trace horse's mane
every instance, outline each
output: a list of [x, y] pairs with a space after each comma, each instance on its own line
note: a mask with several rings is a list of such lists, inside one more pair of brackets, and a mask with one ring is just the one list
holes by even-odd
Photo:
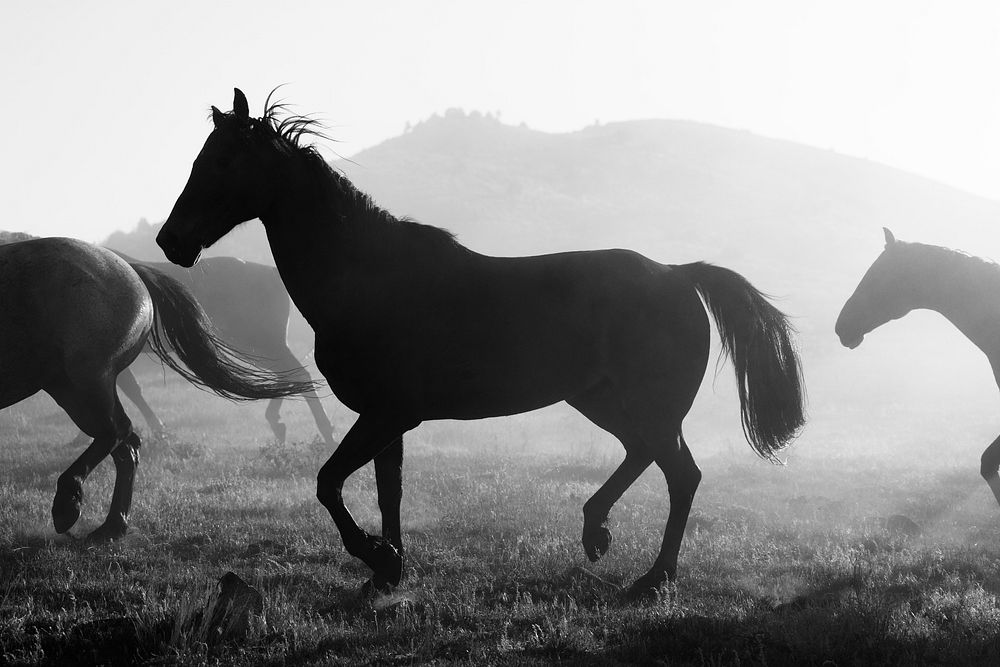
[[1000, 264], [988, 259], [973, 255], [964, 251], [941, 246], [909, 242], [897, 242], [908, 252], [911, 257], [922, 265], [934, 269], [935, 275], [946, 276], [953, 276], [957, 279], [968, 280], [979, 286], [992, 292], [1000, 288]]
[[931, 259], [939, 262], [961, 264], [973, 269], [979, 269], [989, 272], [995, 273], [1000, 277], [1000, 264], [990, 259], [974, 255], [963, 250], [927, 244], [911, 242], [900, 242], [904, 247], [916, 252], [919, 256]]
[[[262, 117], [250, 119], [250, 132], [255, 138], [269, 142], [285, 153], [297, 155], [336, 202], [352, 214], [344, 217], [347, 222], [363, 226], [365, 233], [376, 233], [382, 242], [407, 241], [428, 243], [433, 246], [465, 249], [448, 230], [418, 222], [408, 217], [398, 218], [376, 204], [369, 195], [361, 191], [341, 172], [334, 169], [313, 144], [306, 141], [311, 138], [331, 140], [323, 131], [323, 123], [311, 116], [290, 113], [286, 103], [271, 100], [273, 92], [268, 96]], [[235, 122], [235, 113], [225, 111], [222, 116]]]

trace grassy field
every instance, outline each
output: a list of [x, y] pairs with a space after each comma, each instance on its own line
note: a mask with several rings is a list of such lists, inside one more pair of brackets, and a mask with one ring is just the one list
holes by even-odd
[[[314, 475], [329, 452], [317, 440], [304, 403], [285, 406], [291, 443], [283, 447], [269, 441], [261, 404], [232, 405], [197, 392], [146, 369], [147, 395], [173, 429], [171, 437], [145, 445], [129, 536], [120, 543], [97, 546], [54, 534], [48, 517], [56, 478], [77, 452], [66, 446], [75, 432], [51, 400], [38, 396], [0, 414], [0, 663], [309, 664], [517, 663], [733, 665], [1000, 664], [1000, 514], [977, 470], [985, 432], [960, 432], [940, 415], [923, 415], [892, 436], [898, 455], [857, 415], [820, 413], [783, 468], [759, 462], [739, 440], [735, 398], [693, 416], [688, 438], [705, 474], [682, 549], [679, 586], [651, 604], [623, 604], [617, 590], [645, 571], [658, 548], [668, 505], [661, 473], [650, 469], [624, 497], [610, 515], [615, 541], [604, 561], [590, 565], [579, 543], [582, 504], [621, 460], [621, 448], [565, 409], [505, 420], [424, 425], [407, 438], [402, 525], [408, 550], [407, 580], [394, 595], [367, 600], [357, 597], [368, 570], [344, 552], [330, 518], [314, 498]], [[210, 647], [198, 612], [220, 575], [233, 571], [263, 593], [263, 611], [240, 640]], [[106, 462], [87, 482], [85, 511], [73, 533], [80, 537], [102, 521], [111, 492], [112, 466]], [[362, 525], [376, 531], [379, 519], [370, 466], [349, 479], [345, 497]], [[339, 434], [351, 424], [351, 414], [329, 404]], [[724, 417], [728, 432], [713, 436], [712, 420]], [[891, 403], [876, 422], [893, 419]]]

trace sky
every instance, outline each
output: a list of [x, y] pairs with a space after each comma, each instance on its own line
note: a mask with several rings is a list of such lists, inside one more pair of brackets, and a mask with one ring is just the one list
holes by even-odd
[[257, 2], [58, 2], [35, 0], [5, 3], [0, 30], [0, 120], [5, 129], [0, 149], [3, 215], [0, 229], [99, 241], [115, 230], [133, 228], [140, 218], [162, 222], [183, 186], [193, 159], [210, 130], [209, 105], [231, 109], [233, 86], [241, 87], [257, 114], [274, 86], [298, 113], [316, 113], [329, 127], [329, 157], [348, 156], [401, 133], [405, 126], [454, 107], [497, 113], [504, 122], [564, 133], [598, 122], [651, 118], [687, 119], [737, 128], [869, 159], [930, 177], [986, 198], [1000, 199], [1000, 2], [725, 0], [628, 2], [549, 1]]

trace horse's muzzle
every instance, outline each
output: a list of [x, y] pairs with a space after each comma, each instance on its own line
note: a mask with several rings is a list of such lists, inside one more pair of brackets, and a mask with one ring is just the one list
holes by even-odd
[[840, 337], [840, 341], [842, 345], [850, 349], [855, 349], [862, 343], [864, 339], [864, 335], [858, 335], [851, 337], [842, 335]]
[[183, 247], [183, 245], [176, 236], [167, 230], [161, 229], [156, 238], [156, 243], [163, 251], [167, 259], [171, 262], [186, 268], [190, 268], [197, 262], [200, 256], [201, 248], [197, 249], [193, 252]]

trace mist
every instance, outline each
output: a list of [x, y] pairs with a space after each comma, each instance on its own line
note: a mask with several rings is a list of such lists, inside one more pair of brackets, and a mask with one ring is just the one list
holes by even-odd
[[[164, 430], [124, 403], [143, 443], [129, 536], [109, 545], [75, 541], [99, 523], [106, 499], [118, 493], [112, 464], [95, 469], [79, 524], [66, 536], [54, 536], [48, 510], [60, 473], [86, 444], [58, 404], [42, 391], [0, 413], [0, 627], [12, 628], [0, 655], [23, 664], [89, 656], [96, 662], [217, 660], [223, 663], [428, 661], [767, 664], [995, 662], [1000, 634], [997, 506], [980, 474], [980, 455], [1000, 431], [997, 381], [984, 354], [940, 314], [920, 309], [871, 331], [856, 350], [843, 346], [833, 328], [839, 312], [885, 244], [884, 227], [902, 241], [944, 246], [990, 260], [1000, 255], [1000, 90], [993, 86], [1000, 9], [986, 2], [949, 7], [929, 2], [808, 4], [782, 0], [751, 4], [720, 2], [384, 3], [372, 7], [301, 1], [286, 11], [261, 3], [139, 7], [116, 2], [92, 9], [47, 2], [12, 9], [0, 29], [0, 79], [11, 101], [0, 109], [8, 135], [0, 163], [7, 213], [0, 230], [85, 239], [148, 263], [166, 261], [156, 239], [213, 124], [209, 105], [229, 110], [235, 85], [248, 93], [252, 118], [276, 99], [323, 122], [314, 149], [390, 215], [446, 229], [477, 253], [505, 257], [624, 247], [666, 265], [703, 261], [737, 271], [790, 318], [803, 368], [808, 421], [775, 466], [747, 445], [733, 369], [712, 326], [710, 363], [682, 432], [701, 474], [683, 488], [695, 496], [679, 555], [679, 577], [628, 596], [661, 548], [667, 511], [685, 502], [672, 471], [649, 464], [597, 529], [579, 518], [624, 458], [623, 444], [564, 402], [524, 414], [472, 421], [426, 421], [405, 434], [401, 509], [391, 550], [408, 578], [394, 586], [339, 535], [316, 477], [358, 418], [325, 384], [319, 391], [328, 424], [301, 400], [233, 404], [202, 392], [146, 354], [131, 366]], [[390, 538], [383, 482], [368, 464], [347, 479], [342, 493], [371, 545]], [[216, 604], [203, 596], [228, 570], [260, 598], [246, 618], [209, 631]], [[275, 265], [261, 222], [252, 219], [203, 254]], [[289, 349], [317, 380], [315, 334], [293, 305], [286, 332]], [[212, 277], [203, 263], [178, 274], [191, 285]], [[595, 533], [608, 555], [593, 559]]]

